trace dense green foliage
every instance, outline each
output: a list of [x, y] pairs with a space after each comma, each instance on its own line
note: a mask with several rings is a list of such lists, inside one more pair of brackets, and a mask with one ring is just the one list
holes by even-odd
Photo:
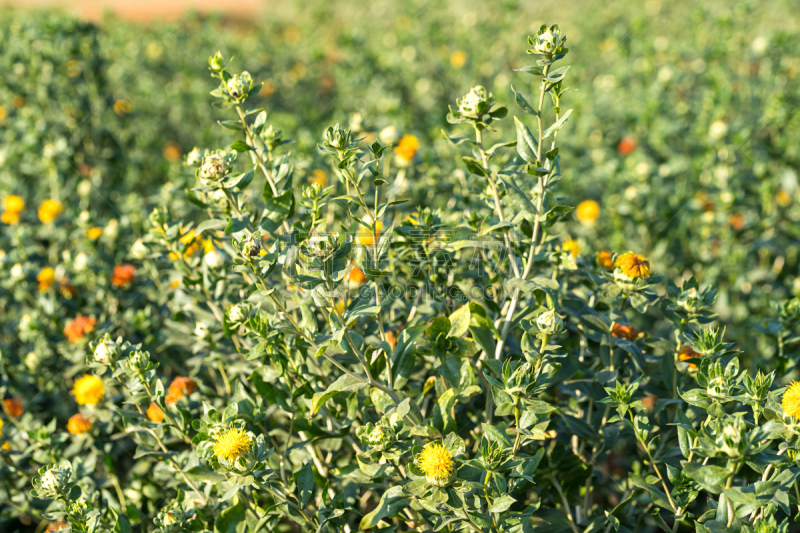
[[0, 458], [0, 526], [10, 531], [41, 530], [52, 520], [78, 531], [356, 531], [747, 531], [784, 531], [798, 512], [800, 386], [784, 389], [797, 375], [800, 312], [799, 161], [800, 30], [788, 3], [717, 6], [592, 7], [556, 29], [512, 2], [499, 8], [377, 4], [364, 13], [319, 1], [298, 17], [274, 17], [252, 29], [189, 17], [176, 27], [140, 27], [109, 19], [100, 28], [58, 15], [12, 13], [0, 22], [0, 132], [0, 193], [5, 209], [0, 227], [0, 389], [4, 400]]

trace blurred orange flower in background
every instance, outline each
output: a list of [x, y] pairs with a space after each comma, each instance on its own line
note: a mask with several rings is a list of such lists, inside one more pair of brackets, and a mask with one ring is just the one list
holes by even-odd
[[67, 324], [64, 328], [64, 333], [70, 342], [74, 343], [83, 338], [85, 334], [93, 331], [96, 324], [96, 319], [83, 315], [79, 315], [73, 320], [67, 323]]

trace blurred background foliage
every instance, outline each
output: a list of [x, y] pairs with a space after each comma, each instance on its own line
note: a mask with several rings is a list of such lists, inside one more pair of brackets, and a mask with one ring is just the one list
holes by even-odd
[[[340, 2], [314, 1], [268, 8], [261, 20], [245, 23], [220, 16], [187, 15], [183, 20], [140, 25], [109, 17], [96, 26], [53, 12], [5, 11], [0, 21], [0, 194], [19, 194], [33, 207], [46, 198], [62, 199], [73, 220], [86, 208], [99, 226], [114, 218], [134, 238], [141, 234], [149, 209], [173, 197], [168, 191], [186, 188], [194, 177], [181, 168], [182, 156], [195, 147], [219, 147], [227, 133], [208, 116], [207, 57], [219, 49], [264, 85], [254, 104], [266, 107], [270, 121], [296, 140], [300, 179], [310, 180], [329, 165], [314, 147], [330, 122], [350, 123], [358, 110], [364, 132], [378, 132], [389, 126], [419, 139], [420, 148], [414, 170], [408, 176], [414, 203], [444, 209], [444, 218], [459, 212], [472, 195], [460, 167], [459, 150], [444, 139], [446, 106], [479, 82], [513, 110], [512, 86], [528, 94], [533, 78], [512, 69], [526, 65], [518, 50], [541, 23], [557, 21], [569, 36], [572, 58], [573, 111], [561, 151], [567, 164], [561, 187], [570, 206], [591, 198], [601, 205], [594, 225], [575, 220], [563, 230], [581, 241], [586, 258], [601, 250], [633, 250], [651, 259], [653, 271], [678, 281], [693, 274], [704, 284], [718, 285], [720, 321], [745, 352], [762, 354], [757, 363], [769, 369], [775, 341], [750, 327], [776, 315], [769, 304], [800, 293], [798, 157], [800, 149], [800, 38], [800, 17], [792, 0], [737, 2], [570, 2], [480, 2], [474, 1]], [[491, 141], [514, 140], [513, 121], [505, 121]], [[174, 205], [177, 215], [186, 214], [186, 205]], [[653, 318], [652, 329], [666, 327]]]

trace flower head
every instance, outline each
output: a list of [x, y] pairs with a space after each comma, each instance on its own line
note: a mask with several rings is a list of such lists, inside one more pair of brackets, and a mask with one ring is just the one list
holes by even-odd
[[404, 135], [393, 150], [399, 163], [407, 164], [413, 160], [420, 146], [420, 145], [416, 137], [412, 135]]
[[585, 200], [580, 202], [576, 208], [576, 216], [579, 222], [586, 225], [591, 225], [599, 218], [600, 205], [594, 200]]
[[[680, 349], [679, 354], [679, 361], [685, 361], [689, 359], [699, 358], [702, 355], [697, 352], [690, 346], [685, 346]], [[688, 363], [689, 370], [697, 370], [697, 365], [693, 363]]]
[[79, 434], [87, 432], [92, 429], [92, 423], [90, 419], [81, 413], [77, 413], [71, 417], [68, 421], [67, 426], [67, 430], [72, 434]]
[[616, 259], [614, 266], [618, 268], [623, 275], [630, 279], [636, 278], [640, 278], [644, 279], [648, 277], [650, 273], [650, 267], [648, 262], [643, 256], [635, 254], [634, 252], [627, 252]]
[[617, 147], [618, 153], [623, 156], [629, 155], [635, 150], [637, 146], [637, 142], [635, 139], [628, 137], [622, 139], [619, 143]]
[[795, 381], [787, 388], [783, 395], [781, 406], [786, 414], [800, 421], [800, 382]]
[[562, 249], [568, 253], [570, 259], [577, 259], [581, 252], [582, 248], [579, 242], [573, 239], [569, 239], [562, 244]]
[[135, 279], [136, 273], [136, 269], [133, 265], [127, 264], [115, 265], [111, 279], [111, 283], [116, 286], [121, 287], [128, 285]]
[[178, 376], [173, 380], [168, 389], [168, 393], [165, 399], [166, 403], [173, 403], [182, 397], [190, 395], [196, 388], [196, 381], [188, 377]]
[[635, 327], [631, 325], [624, 325], [615, 323], [613, 327], [612, 333], [613, 337], [622, 338], [632, 341], [636, 341], [639, 335], [639, 331]]
[[608, 270], [613, 270], [613, 262], [612, 257], [613, 257], [611, 253], [607, 251], [602, 251], [597, 254], [596, 261], [598, 265]]
[[425, 473], [428, 483], [437, 486], [446, 486], [451, 482], [454, 476], [454, 464], [451, 453], [443, 444], [437, 443], [427, 443], [417, 458], [421, 470]]
[[76, 379], [73, 388], [73, 394], [78, 405], [95, 405], [104, 397], [105, 391], [102, 379], [94, 375], [88, 374]]
[[9, 416], [15, 418], [19, 418], [23, 413], [23, 406], [21, 397], [14, 398], [9, 398], [4, 400], [4, 409]]
[[102, 234], [103, 232], [103, 228], [99, 227], [96, 226], [89, 229], [86, 233], [87, 237], [91, 240], [95, 240], [99, 238]]
[[0, 217], [3, 223], [10, 224], [17, 224], [20, 218], [19, 214], [24, 208], [25, 204], [24, 199], [16, 195], [9, 195], [4, 202], [5, 211], [3, 213]]
[[49, 267], [46, 267], [41, 270], [36, 279], [39, 283], [39, 291], [46, 291], [54, 284], [55, 280], [55, 272], [53, 268]]
[[64, 329], [64, 333], [71, 343], [75, 343], [85, 336], [84, 335], [93, 331], [96, 324], [96, 319], [84, 315], [80, 315], [73, 320], [67, 323]]
[[[375, 242], [374, 239], [375, 235], [374, 235], [372, 230], [361, 226], [358, 232], [358, 241], [362, 244], [366, 246], [371, 246]], [[383, 227], [383, 223], [381, 221], [377, 221], [376, 225], [378, 239], [380, 239], [380, 233]], [[370, 220], [367, 221], [371, 224]]]
[[51, 223], [60, 215], [63, 210], [63, 206], [60, 201], [49, 199], [45, 199], [40, 205], [38, 212], [38, 216], [41, 222], [46, 223]]
[[151, 402], [151, 403], [146, 412], [147, 417], [152, 421], [158, 423], [162, 422], [165, 416], [163, 411], [155, 402]]
[[233, 461], [248, 454], [250, 452], [253, 443], [250, 437], [244, 430], [236, 428], [228, 428], [220, 433], [217, 437], [213, 447], [214, 452], [217, 458], [229, 461]]

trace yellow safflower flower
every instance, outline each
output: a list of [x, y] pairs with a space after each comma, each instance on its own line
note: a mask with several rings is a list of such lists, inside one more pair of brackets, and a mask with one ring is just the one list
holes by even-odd
[[5, 199], [4, 204], [5, 210], [8, 212], [18, 213], [24, 209], [25, 205], [24, 199], [17, 195], [10, 195]]
[[398, 160], [403, 163], [408, 163], [413, 159], [420, 146], [419, 142], [415, 136], [410, 135], [406, 135], [401, 138], [398, 144], [394, 149], [394, 152]]
[[236, 428], [228, 428], [221, 433], [217, 438], [213, 448], [215, 454], [217, 458], [232, 461], [244, 456], [248, 454], [252, 446], [252, 441], [248, 434], [243, 430]]
[[0, 215], [0, 219], [4, 224], [13, 225], [17, 224], [20, 220], [20, 216], [18, 212], [6, 211]]
[[311, 184], [318, 184], [322, 189], [328, 185], [328, 180], [327, 175], [325, 171], [321, 169], [315, 169], [312, 173], [309, 180]]
[[457, 50], [452, 53], [450, 57], [450, 61], [451, 65], [457, 68], [460, 68], [464, 66], [467, 60], [467, 54], [461, 50]]
[[800, 420], [800, 382], [795, 381], [787, 388], [783, 395], [781, 406], [786, 414], [796, 419]]
[[619, 268], [622, 273], [630, 278], [647, 278], [650, 273], [650, 266], [646, 259], [642, 256], [630, 251], [617, 258], [614, 264], [615, 267]]
[[87, 231], [87, 237], [91, 240], [95, 240], [101, 236], [103, 232], [103, 229], [99, 227], [93, 227], [88, 230]]
[[581, 252], [582, 248], [579, 242], [573, 239], [570, 239], [562, 244], [562, 249], [569, 253], [569, 257], [572, 259], [577, 259]]
[[102, 379], [96, 375], [87, 374], [75, 380], [72, 393], [75, 397], [76, 401], [79, 405], [92, 405], [96, 404], [104, 397], [105, 391]]
[[[361, 226], [358, 233], [358, 241], [367, 246], [371, 246], [375, 242], [372, 230], [365, 227]], [[383, 223], [381, 221], [377, 221], [376, 226], [378, 240], [380, 237], [380, 233], [383, 227]], [[367, 221], [368, 223], [371, 221]]]
[[40, 205], [38, 211], [38, 217], [42, 223], [51, 223], [60, 215], [63, 210], [63, 206], [60, 201], [49, 199], [45, 199]]
[[55, 272], [53, 268], [49, 267], [46, 267], [41, 270], [36, 279], [39, 283], [39, 291], [46, 291], [54, 284], [55, 280]]
[[427, 443], [417, 458], [421, 470], [425, 473], [427, 481], [431, 484], [437, 486], [446, 486], [452, 479], [454, 472], [454, 463], [450, 451], [443, 444], [437, 443]]
[[591, 225], [598, 219], [600, 208], [598, 202], [591, 200], [585, 200], [580, 202], [576, 208], [576, 217], [581, 224]]

